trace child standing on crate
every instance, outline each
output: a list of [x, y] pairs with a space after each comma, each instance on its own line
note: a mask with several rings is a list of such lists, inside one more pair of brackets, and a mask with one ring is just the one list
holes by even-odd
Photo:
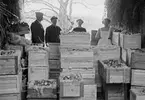
[[100, 28], [97, 33], [95, 37], [97, 41], [97, 46], [105, 46], [112, 45], [112, 35], [110, 33], [111, 29], [110, 26], [111, 20], [107, 18], [102, 21], [102, 22], [104, 25], [104, 27]]

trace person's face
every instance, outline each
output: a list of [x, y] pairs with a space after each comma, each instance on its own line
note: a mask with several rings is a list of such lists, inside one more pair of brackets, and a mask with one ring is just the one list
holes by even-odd
[[56, 25], [57, 23], [57, 19], [52, 19], [51, 21], [53, 25]]
[[40, 21], [44, 20], [43, 19], [43, 16], [37, 16], [37, 20]]
[[80, 21], [79, 21], [78, 24], [78, 26], [80, 26], [84, 23]]
[[103, 23], [105, 26], [109, 26], [109, 24], [110, 24], [108, 20], [104, 20]]

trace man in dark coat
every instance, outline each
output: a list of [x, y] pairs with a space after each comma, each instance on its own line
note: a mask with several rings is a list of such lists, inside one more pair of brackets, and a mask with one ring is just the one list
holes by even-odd
[[86, 32], [86, 29], [82, 27], [82, 24], [85, 22], [81, 19], [78, 19], [77, 21], [78, 25], [79, 26], [75, 28], [74, 27], [73, 32]]
[[34, 21], [31, 25], [32, 41], [32, 43], [44, 43], [44, 29], [41, 23], [41, 22], [43, 19], [43, 13], [39, 12], [36, 12], [36, 21]]
[[45, 39], [46, 43], [60, 43], [60, 38], [59, 37], [61, 29], [60, 27], [56, 25], [57, 23], [57, 17], [53, 16], [51, 19], [52, 25], [50, 25], [50, 26], [46, 28], [46, 32]]

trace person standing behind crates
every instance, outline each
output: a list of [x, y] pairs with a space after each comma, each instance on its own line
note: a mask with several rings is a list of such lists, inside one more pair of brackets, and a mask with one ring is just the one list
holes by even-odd
[[35, 43], [37, 44], [38, 43], [44, 43], [44, 29], [41, 23], [41, 22], [43, 19], [43, 13], [39, 12], [36, 12], [36, 21], [34, 21], [31, 25], [31, 30], [32, 36], [31, 40], [32, 38], [32, 43], [36, 44]]
[[60, 38], [59, 35], [60, 37], [61, 28], [60, 27], [55, 24], [57, 24], [57, 20], [58, 18], [54, 16], [51, 18], [52, 25], [50, 25], [50, 26], [46, 28], [45, 41], [47, 43], [60, 43]]

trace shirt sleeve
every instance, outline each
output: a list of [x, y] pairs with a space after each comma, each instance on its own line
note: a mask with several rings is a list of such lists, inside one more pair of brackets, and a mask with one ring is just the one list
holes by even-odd
[[49, 40], [49, 31], [50, 33], [49, 28], [46, 28], [45, 41], [47, 44]]

